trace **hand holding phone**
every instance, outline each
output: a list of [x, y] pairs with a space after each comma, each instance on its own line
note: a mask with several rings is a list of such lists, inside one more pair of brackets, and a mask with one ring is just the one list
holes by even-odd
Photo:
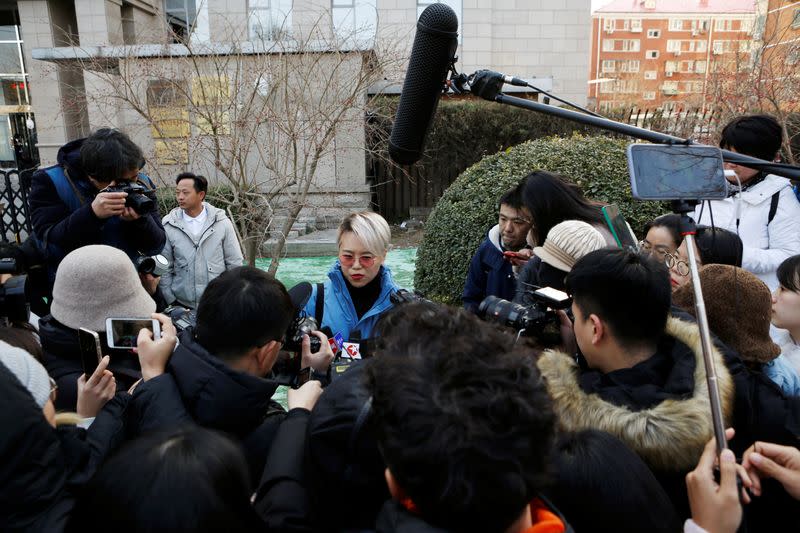
[[532, 255], [532, 251], [529, 249], [523, 249], [518, 252], [510, 251], [504, 251], [503, 254], [504, 258], [516, 266], [522, 266], [529, 260]]
[[137, 347], [137, 340], [139, 333], [142, 329], [149, 329], [153, 334], [153, 339], [158, 340], [161, 336], [161, 328], [158, 320], [150, 318], [108, 318], [106, 321], [106, 327], [107, 343], [109, 348], [118, 349], [131, 349]]
[[110, 360], [108, 355], [101, 359], [94, 372], [90, 375], [84, 374], [78, 379], [77, 392], [77, 403], [76, 410], [77, 414], [83, 418], [91, 418], [95, 416], [111, 398], [113, 398], [116, 392], [116, 383], [112, 372], [107, 369]]

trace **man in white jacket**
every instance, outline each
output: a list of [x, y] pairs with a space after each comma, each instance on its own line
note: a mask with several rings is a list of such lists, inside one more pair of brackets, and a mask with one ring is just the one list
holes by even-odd
[[[742, 267], [758, 276], [774, 291], [778, 286], [776, 271], [782, 261], [791, 256], [800, 253], [800, 203], [795, 196], [788, 179], [727, 162], [725, 167], [734, 171], [739, 179], [741, 190], [735, 178], [731, 178], [731, 193], [728, 198], [699, 205], [694, 212], [697, 224], [712, 225], [712, 216], [714, 225], [738, 233], [743, 243]], [[721, 134], [720, 147], [726, 149], [773, 162], [778, 156], [782, 141], [782, 127], [773, 117], [766, 115], [739, 116], [726, 125]]]
[[224, 211], [204, 202], [208, 186], [207, 178], [187, 172], [179, 175], [176, 180], [176, 196], [179, 205], [163, 218], [167, 239], [163, 254], [170, 262], [169, 271], [163, 275], [160, 284], [167, 303], [175, 303], [194, 309], [209, 282], [225, 271], [242, 265], [243, 257], [237, 236], [232, 223]]

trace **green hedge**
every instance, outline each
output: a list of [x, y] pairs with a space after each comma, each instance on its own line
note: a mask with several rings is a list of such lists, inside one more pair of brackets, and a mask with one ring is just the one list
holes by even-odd
[[490, 227], [497, 223], [496, 202], [503, 193], [532, 171], [542, 169], [566, 175], [581, 185], [586, 196], [599, 201], [617, 204], [638, 237], [644, 224], [658, 215], [666, 212], [666, 207], [661, 203], [635, 201], [631, 196], [625, 152], [629, 140], [575, 135], [569, 138], [551, 137], [527, 142], [485, 158], [466, 170], [447, 190], [437, 204], [427, 222], [425, 235], [418, 253], [415, 277], [415, 287], [430, 298], [452, 304], [459, 304], [471, 257]]

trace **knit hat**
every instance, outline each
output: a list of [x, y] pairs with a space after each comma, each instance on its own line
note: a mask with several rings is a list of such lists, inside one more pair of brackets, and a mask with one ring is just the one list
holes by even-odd
[[588, 253], [602, 248], [606, 246], [605, 238], [598, 230], [586, 222], [575, 220], [568, 220], [555, 225], [548, 233], [543, 246], [533, 248], [534, 254], [542, 259], [542, 261], [562, 271], [569, 272], [578, 260]]
[[31, 354], [20, 348], [12, 346], [6, 342], [0, 341], [0, 360], [31, 394], [39, 407], [43, 408], [50, 396], [51, 387], [50, 378], [46, 370]]
[[156, 308], [155, 302], [143, 287], [133, 263], [125, 253], [118, 249], [103, 245], [90, 245], [74, 250], [64, 258], [57, 269], [51, 309], [52, 316], [63, 325], [73, 329], [82, 327], [97, 331], [104, 331], [106, 319], [112, 317], [149, 318]]
[[[699, 272], [710, 330], [724, 343], [738, 352], [743, 361], [765, 363], [776, 358], [781, 352], [780, 348], [769, 336], [772, 304], [770, 289], [760, 279], [750, 272], [731, 265], [709, 264], [700, 268]], [[686, 283], [673, 292], [673, 303], [695, 316], [694, 297], [691, 283]]]

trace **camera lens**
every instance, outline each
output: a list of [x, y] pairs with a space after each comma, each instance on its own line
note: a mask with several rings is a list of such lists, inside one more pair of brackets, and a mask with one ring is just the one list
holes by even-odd
[[127, 196], [125, 205], [134, 209], [140, 215], [152, 210], [155, 204], [153, 200], [142, 194], [138, 193], [132, 193]]
[[478, 311], [479, 316], [492, 321], [517, 329], [523, 329], [527, 326], [525, 316], [527, 309], [525, 306], [518, 304], [493, 296], [488, 296], [483, 300], [479, 306]]

